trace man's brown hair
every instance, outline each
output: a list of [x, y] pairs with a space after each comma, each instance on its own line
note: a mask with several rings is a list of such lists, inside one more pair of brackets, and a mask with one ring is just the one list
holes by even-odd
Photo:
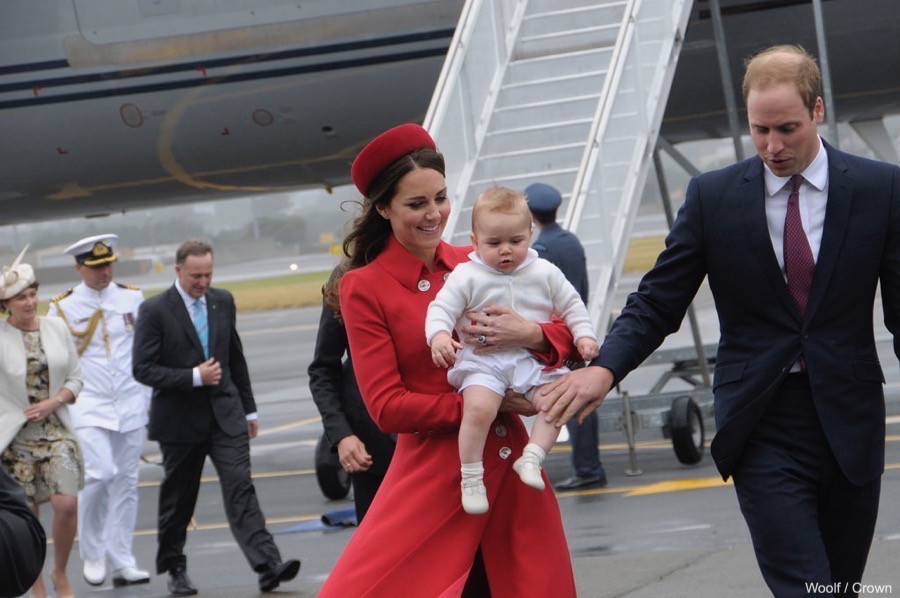
[[773, 46], [763, 50], [745, 61], [745, 73], [743, 81], [743, 94], [745, 106], [750, 89], [763, 90], [785, 83], [793, 84], [812, 115], [818, 98], [822, 96], [822, 86], [821, 73], [815, 58], [799, 45], [786, 44]]
[[212, 246], [207, 242], [200, 240], [188, 240], [181, 244], [177, 250], [175, 257], [176, 265], [183, 266], [187, 257], [191, 255], [200, 256], [208, 254], [212, 255], [213, 251]]

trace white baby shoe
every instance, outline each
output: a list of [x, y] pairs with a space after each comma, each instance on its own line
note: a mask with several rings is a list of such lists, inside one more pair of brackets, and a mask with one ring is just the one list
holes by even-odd
[[541, 472], [541, 465], [537, 457], [534, 455], [526, 453], [517, 459], [513, 464], [513, 469], [519, 476], [523, 483], [538, 490], [544, 490], [545, 484]]
[[464, 511], [470, 514], [477, 515], [487, 513], [489, 506], [486, 494], [486, 488], [481, 477], [468, 480], [463, 480], [461, 484], [462, 504]]

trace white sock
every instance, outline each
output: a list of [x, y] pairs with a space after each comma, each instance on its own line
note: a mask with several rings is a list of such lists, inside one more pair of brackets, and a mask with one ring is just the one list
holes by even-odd
[[461, 472], [463, 480], [472, 479], [483, 479], [484, 473], [483, 461], [472, 463], [461, 463]]
[[537, 459], [540, 464], [542, 464], [547, 454], [540, 446], [534, 443], [529, 442], [523, 450], [523, 455], [533, 455]]

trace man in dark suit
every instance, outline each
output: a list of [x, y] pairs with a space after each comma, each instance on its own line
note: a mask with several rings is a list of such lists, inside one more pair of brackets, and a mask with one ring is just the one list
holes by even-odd
[[326, 439], [337, 454], [342, 468], [351, 475], [357, 523], [361, 523], [385, 476], [396, 446], [395, 435], [383, 433], [373, 421], [361, 397], [353, 369], [346, 330], [340, 315], [336, 284], [346, 265], [341, 263], [323, 288], [324, 300], [315, 345], [313, 358], [308, 367], [309, 386], [313, 400], [322, 417]]
[[751, 137], [759, 156], [694, 178], [658, 261], [632, 294], [591, 366], [569, 374], [540, 399], [549, 419], [562, 421], [596, 407], [614, 384], [639, 365], [679, 324], [705, 275], [717, 306], [721, 334], [715, 367], [714, 390], [717, 431], [710, 450], [724, 479], [732, 477], [764, 579], [775, 596], [807, 596], [811, 587], [835, 589], [835, 595], [855, 595], [854, 583], [861, 580], [874, 531], [884, 464], [885, 425], [884, 380], [874, 340], [873, 312], [876, 289], [880, 282], [885, 324], [894, 337], [895, 354], [900, 352], [900, 167], [845, 154], [820, 140], [816, 127], [825, 118], [819, 70], [813, 58], [798, 46], [776, 46], [748, 60], [743, 84]]
[[[562, 200], [560, 192], [552, 186], [542, 183], [533, 183], [525, 189], [528, 206], [539, 232], [532, 246], [541, 257], [556, 265], [578, 292], [583, 302], [587, 305], [589, 288], [585, 252], [577, 237], [557, 224], [557, 212]], [[600, 459], [599, 444], [599, 420], [595, 411], [590, 411], [581, 423], [573, 419], [566, 423], [572, 450], [573, 475], [555, 485], [556, 490], [571, 490], [607, 486], [607, 478]], [[573, 367], [582, 367], [582, 362]]]
[[256, 408], [241, 342], [235, 327], [235, 304], [230, 292], [210, 287], [213, 269], [213, 248], [203, 241], [187, 241], [176, 250], [176, 282], [172, 287], [144, 302], [141, 307], [135, 331], [133, 365], [135, 379], [153, 388], [148, 437], [159, 442], [165, 474], [159, 494], [157, 573], [168, 572], [168, 589], [176, 597], [198, 593], [187, 575], [184, 549], [187, 526], [193, 514], [205, 458], [209, 456], [220, 478], [227, 516], [233, 533], [253, 570], [259, 574], [259, 586], [264, 593], [295, 577], [301, 565], [297, 559], [284, 562], [266, 526], [251, 479], [249, 441], [259, 433]]

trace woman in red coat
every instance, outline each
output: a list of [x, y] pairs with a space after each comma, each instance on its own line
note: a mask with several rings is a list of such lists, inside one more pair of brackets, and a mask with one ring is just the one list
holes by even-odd
[[[424, 332], [425, 312], [451, 270], [466, 259], [471, 248], [451, 246], [440, 239], [450, 212], [442, 159], [426, 130], [409, 123], [387, 131], [367, 145], [352, 164], [353, 182], [366, 198], [362, 212], [343, 244], [351, 265], [340, 281], [340, 300], [359, 386], [372, 417], [384, 432], [399, 434], [393, 461], [363, 523], [354, 534], [320, 592], [321, 598], [372, 597], [504, 596], [517, 597], [575, 596], [574, 578], [558, 505], [549, 483], [543, 492], [523, 485], [512, 469], [513, 456], [520, 455], [529, 437], [517, 414], [533, 409], [522, 397], [510, 397], [493, 425], [484, 453], [485, 483], [492, 508], [487, 515], [467, 515], [460, 506], [457, 434], [462, 412], [462, 398], [447, 382], [446, 371], [433, 365]], [[485, 335], [489, 347], [527, 346], [551, 366], [574, 354], [571, 335], [565, 325], [530, 323], [504, 307], [488, 316], [476, 316], [471, 332]], [[479, 549], [489, 585], [473, 571], [473, 562]]]

